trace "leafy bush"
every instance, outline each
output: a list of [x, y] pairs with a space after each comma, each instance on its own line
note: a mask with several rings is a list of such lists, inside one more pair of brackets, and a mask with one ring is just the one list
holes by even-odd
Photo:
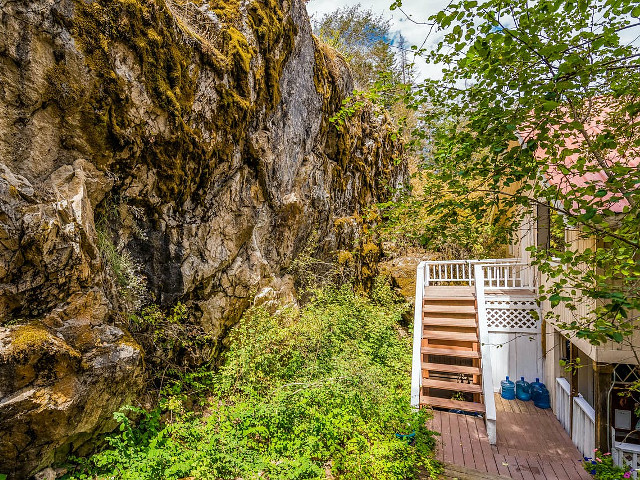
[[179, 302], [170, 309], [162, 309], [154, 304], [148, 305], [139, 311], [128, 316], [128, 327], [134, 338], [142, 346], [145, 353], [145, 361], [152, 371], [163, 372], [163, 377], [172, 378], [178, 378], [186, 373], [196, 365], [206, 365], [212, 362], [216, 345], [213, 336], [189, 316], [185, 305]]
[[596, 449], [593, 458], [588, 457], [584, 457], [583, 465], [586, 471], [593, 475], [595, 480], [619, 480], [632, 478], [633, 469], [626, 467], [620, 467], [614, 464], [613, 460], [610, 453], [602, 453]]
[[[161, 410], [146, 411], [130, 407], [116, 414], [121, 432], [109, 438], [109, 448], [90, 458], [80, 460], [77, 472], [66, 478], [169, 479], [179, 478], [212, 479], [242, 478], [301, 479], [336, 477], [347, 479], [402, 479], [414, 477], [421, 467], [434, 474], [438, 467], [431, 455], [434, 444], [433, 433], [425, 427], [428, 411], [412, 412], [409, 402], [411, 336], [397, 327], [406, 304], [397, 302], [387, 284], [378, 281], [369, 298], [354, 294], [352, 287], [325, 288], [300, 312], [290, 309], [271, 314], [260, 308], [251, 308], [232, 332], [224, 366], [217, 373], [205, 372], [187, 377], [167, 391]], [[185, 391], [193, 391], [193, 384], [198, 386], [208, 405], [202, 416], [184, 410]], [[395, 434], [415, 432], [415, 440], [410, 444], [397, 438]]]

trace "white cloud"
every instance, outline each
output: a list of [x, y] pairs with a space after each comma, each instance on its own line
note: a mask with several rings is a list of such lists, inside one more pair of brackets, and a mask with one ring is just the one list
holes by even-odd
[[[425, 43], [430, 27], [421, 23], [428, 23], [428, 17], [438, 12], [449, 4], [449, 0], [403, 0], [402, 10], [410, 16], [409, 20], [400, 10], [390, 11], [391, 0], [370, 0], [366, 2], [361, 2], [357, 0], [310, 0], [307, 4], [307, 10], [310, 17], [319, 19], [325, 14], [332, 12], [339, 8], [352, 6], [360, 3], [364, 9], [371, 9], [375, 14], [379, 13], [390, 20], [392, 31], [400, 31], [410, 45], [430, 47], [442, 38], [434, 31]], [[440, 78], [442, 69], [436, 65], [429, 65], [418, 57], [415, 62], [419, 80], [423, 78]]]

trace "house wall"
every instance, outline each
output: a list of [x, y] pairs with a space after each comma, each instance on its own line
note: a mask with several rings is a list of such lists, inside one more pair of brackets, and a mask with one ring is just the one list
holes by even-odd
[[[611, 341], [597, 347], [592, 345], [586, 340], [571, 337], [571, 342], [583, 351], [585, 355], [596, 362], [607, 363], [626, 363], [639, 364], [630, 347]], [[584, 298], [574, 304], [578, 308], [574, 311], [569, 310], [562, 304], [552, 308], [548, 301], [541, 302], [543, 315], [550, 311], [557, 315], [557, 322], [547, 322], [546, 328], [547, 332], [560, 331], [553, 323], [567, 323], [587, 317], [596, 306], [594, 300]], [[531, 261], [531, 255], [527, 248], [531, 246], [535, 246], [538, 235], [538, 229], [533, 215], [528, 215], [523, 220], [516, 233], [516, 237], [511, 247], [512, 254], [528, 263]], [[599, 247], [594, 237], [584, 237], [578, 229], [565, 229], [565, 241], [573, 249], [584, 252], [587, 248], [594, 249]], [[547, 278], [536, 271], [535, 275], [535, 285], [551, 285], [552, 279]], [[542, 353], [548, 357], [545, 361], [545, 372], [554, 372], [555, 368], [550, 363], [556, 360], [553, 355], [549, 356], [547, 351]], [[633, 345], [640, 345], [640, 331], [636, 331], [632, 337]], [[572, 337], [571, 332], [566, 332], [567, 336]]]
[[[610, 363], [638, 363], [629, 348], [611, 341], [597, 347], [582, 339], [575, 338], [572, 332], [564, 332], [557, 327], [557, 323], [567, 323], [587, 317], [596, 306], [594, 300], [583, 299], [575, 302], [577, 309], [573, 312], [561, 304], [552, 309], [549, 300], [541, 301], [542, 316], [551, 311], [558, 319], [551, 321], [545, 321], [540, 348], [542, 379], [548, 387], [551, 395], [552, 406], [555, 406], [556, 378], [564, 377], [571, 383], [570, 375], [560, 365], [560, 361], [565, 355], [565, 337], [571, 338], [571, 343], [577, 347], [580, 353], [582, 367], [577, 372], [576, 387], [591, 406], [595, 406], [595, 402], [593, 362]], [[511, 248], [511, 254], [530, 264], [531, 255], [527, 248], [535, 245], [545, 235], [539, 235], [538, 227], [534, 214], [523, 218]], [[595, 238], [584, 237], [578, 229], [565, 229], [565, 242], [573, 249], [583, 251], [588, 248], [595, 249], [599, 247]], [[550, 286], [553, 280], [545, 277], [534, 268], [534, 284]], [[636, 332], [633, 337], [634, 345], [640, 345], [640, 332]], [[498, 378], [503, 372], [496, 371], [493, 378]], [[505, 356], [505, 352], [496, 352], [496, 356]]]
[[489, 331], [490, 352], [494, 389], [497, 393], [500, 389], [500, 381], [509, 376], [514, 382], [522, 377], [531, 383], [536, 377], [543, 378], [543, 362], [540, 333], [510, 333]]

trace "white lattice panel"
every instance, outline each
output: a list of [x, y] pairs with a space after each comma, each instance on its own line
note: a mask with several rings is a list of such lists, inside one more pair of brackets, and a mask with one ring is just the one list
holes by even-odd
[[534, 311], [539, 312], [539, 308], [535, 299], [531, 298], [520, 298], [498, 297], [494, 298], [487, 296], [486, 301], [487, 326], [489, 331], [514, 332], [539, 332], [540, 321], [532, 312]]

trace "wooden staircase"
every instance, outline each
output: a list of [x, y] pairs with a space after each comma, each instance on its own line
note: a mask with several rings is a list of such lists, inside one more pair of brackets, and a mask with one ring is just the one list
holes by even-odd
[[458, 410], [475, 413], [485, 413], [482, 390], [481, 356], [475, 296], [473, 288], [464, 286], [427, 286], [424, 291], [422, 318], [423, 337], [421, 346], [422, 384], [420, 395], [420, 405], [429, 405], [435, 408]]

